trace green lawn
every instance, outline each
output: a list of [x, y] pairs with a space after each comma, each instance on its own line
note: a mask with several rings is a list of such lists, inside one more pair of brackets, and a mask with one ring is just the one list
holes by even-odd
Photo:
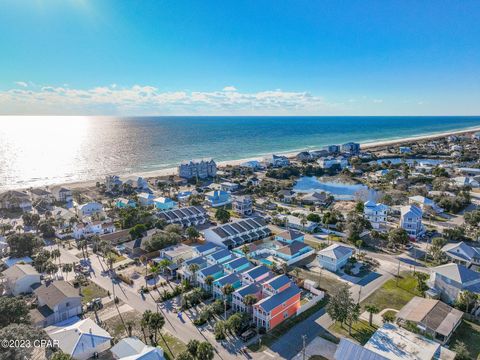
[[89, 302], [94, 298], [102, 298], [108, 296], [108, 294], [105, 290], [94, 283], [92, 282], [88, 282], [90, 283], [86, 286], [81, 286], [81, 295], [83, 296], [82, 301], [83, 305]]
[[398, 281], [398, 286], [397, 283], [397, 279], [391, 279], [386, 282], [377, 290], [361, 303], [363, 304], [361, 305], [374, 304], [378, 307], [380, 311], [387, 308], [391, 308], [399, 310], [415, 296], [422, 296], [416, 289], [417, 283], [416, 279], [412, 273], [402, 273]]
[[370, 326], [368, 321], [360, 320], [353, 324], [351, 334], [349, 336], [348, 325], [341, 326], [341, 324], [336, 322], [329, 328], [330, 331], [341, 336], [351, 338], [357, 341], [361, 344], [364, 345], [370, 338], [377, 329], [376, 325]]
[[470, 356], [474, 359], [480, 360], [480, 325], [470, 321], [464, 320], [462, 322], [455, 332], [450, 340], [449, 344], [449, 348], [452, 349], [457, 341], [461, 341], [465, 343], [470, 353]]

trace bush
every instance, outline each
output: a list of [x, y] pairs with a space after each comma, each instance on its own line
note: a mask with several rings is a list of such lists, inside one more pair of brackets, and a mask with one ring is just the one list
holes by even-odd
[[123, 282], [129, 285], [133, 285], [133, 280], [127, 277], [123, 274], [117, 274], [117, 277]]

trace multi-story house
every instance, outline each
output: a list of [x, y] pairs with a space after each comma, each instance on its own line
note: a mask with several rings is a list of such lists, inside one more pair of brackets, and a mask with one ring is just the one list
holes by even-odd
[[30, 196], [26, 193], [22, 191], [12, 190], [0, 193], [0, 209], [20, 209], [23, 211], [32, 211], [32, 204], [30, 200]]
[[77, 210], [77, 215], [81, 217], [91, 216], [95, 214], [99, 213], [103, 211], [103, 205], [97, 202], [90, 202], [84, 204], [78, 205]]
[[266, 158], [265, 161], [268, 164], [274, 167], [284, 167], [290, 165], [290, 163], [289, 159], [285, 156], [279, 155], [274, 155], [274, 154], [269, 157]]
[[216, 244], [209, 242], [205, 242], [204, 244], [200, 245], [194, 247], [193, 250], [196, 256], [205, 256], [217, 251], [221, 248]]
[[138, 197], [138, 201], [141, 206], [150, 206], [154, 204], [154, 201], [155, 197], [153, 194], [146, 192], [141, 192], [143, 193], [138, 194], [137, 199]]
[[359, 153], [360, 151], [360, 145], [359, 143], [349, 142], [341, 145], [341, 152], [346, 153], [351, 155], [355, 155]]
[[153, 201], [156, 208], [160, 210], [170, 210], [177, 207], [177, 202], [176, 202], [169, 198], [165, 197], [158, 197], [153, 200]]
[[205, 239], [210, 242], [217, 244], [217, 245], [231, 249], [240, 245], [265, 238], [271, 234], [271, 232], [263, 218], [259, 217], [252, 217], [254, 218], [243, 219], [221, 225], [208, 229], [203, 232]]
[[53, 196], [52, 193], [44, 189], [40, 188], [34, 188], [29, 190], [31, 198], [34, 203], [36, 202], [43, 201], [50, 204], [53, 200]]
[[236, 258], [234, 254], [228, 250], [224, 248], [220, 250], [212, 253], [208, 255], [206, 255], [207, 262], [210, 264], [221, 264]]
[[51, 187], [50, 190], [51, 192], [56, 201], [61, 202], [69, 203], [73, 201], [73, 195], [71, 190], [67, 188], [61, 186]]
[[235, 212], [239, 215], [243, 217], [252, 215], [253, 211], [253, 202], [251, 197], [249, 196], [234, 196], [233, 198], [232, 207]]
[[422, 209], [415, 205], [409, 205], [401, 207], [400, 227], [404, 229], [408, 234], [412, 238], [416, 238], [420, 236], [424, 233], [424, 227], [422, 223], [422, 218], [423, 214]]
[[178, 173], [180, 177], [188, 179], [197, 178], [204, 179], [210, 177], [215, 177], [217, 172], [217, 167], [215, 162], [211, 159], [202, 159], [200, 160], [192, 160], [181, 163], [178, 168]]
[[[225, 297], [223, 293], [223, 289], [225, 285], [232, 285], [235, 290], [241, 287], [242, 284], [240, 275], [236, 273], [230, 273], [223, 276], [217, 279], [213, 283], [213, 295], [215, 299], [221, 299], [225, 300]], [[232, 295], [226, 300], [231, 301]]]
[[232, 308], [234, 312], [240, 311], [242, 312], [253, 313], [253, 308], [249, 308], [245, 302], [245, 298], [247, 295], [254, 296], [259, 301], [262, 297], [262, 284], [255, 282], [246, 284], [241, 287], [235, 291], [232, 295]]
[[372, 201], [368, 201], [364, 203], [364, 214], [365, 218], [369, 221], [374, 229], [379, 229], [385, 226], [387, 220], [387, 216], [389, 208], [388, 206], [380, 203], [376, 203]]
[[454, 243], [446, 244], [442, 249], [443, 253], [453, 262], [459, 264], [469, 267], [472, 265], [480, 265], [480, 248], [470, 246], [464, 242]]
[[205, 194], [205, 200], [208, 205], [212, 207], [218, 207], [230, 204], [232, 200], [231, 201], [231, 197], [230, 193], [222, 190], [215, 190], [209, 192]]
[[5, 281], [5, 289], [7, 293], [12, 295], [17, 296], [21, 294], [31, 293], [33, 290], [33, 286], [41, 283], [40, 274], [29, 264], [21, 264], [17, 263], [3, 272], [4, 277]]
[[124, 183], [122, 181], [118, 175], [109, 175], [105, 177], [105, 190], [108, 192], [115, 192], [120, 191], [123, 184]]
[[349, 166], [348, 160], [347, 158], [340, 156], [336, 157], [323, 157], [317, 160], [318, 165], [322, 168], [325, 169], [329, 169], [335, 166], [339, 168], [340, 169], [344, 169]]
[[36, 326], [45, 327], [81, 314], [82, 310], [81, 297], [78, 290], [67, 282], [63, 281], [54, 281], [42, 285], [36, 289], [34, 292], [38, 299], [38, 307], [30, 312], [32, 321]]
[[323, 149], [329, 153], [329, 154], [333, 154], [341, 152], [340, 151], [340, 146], [338, 145], [327, 145], [326, 147], [325, 145]]
[[252, 268], [253, 268], [253, 266], [248, 259], [242, 256], [243, 257], [236, 258], [231, 260], [224, 263], [223, 264], [225, 270], [230, 273], [239, 273], [247, 271]]
[[167, 224], [175, 224], [182, 225], [182, 227], [196, 226], [204, 224], [209, 221], [209, 215], [203, 207], [199, 206], [192, 206], [163, 211], [158, 213], [158, 217], [166, 221]]
[[243, 285], [250, 284], [256, 282], [262, 282], [273, 276], [271, 272], [267, 267], [263, 265], [260, 265], [242, 273], [242, 283]]
[[210, 276], [215, 280], [225, 275], [224, 267], [219, 264], [214, 264], [199, 270], [195, 275], [191, 274], [193, 278], [195, 276], [198, 283], [203, 289], [208, 289], [208, 285], [206, 283], [205, 279]]
[[354, 251], [352, 248], [342, 245], [338, 244], [334, 244], [318, 252], [318, 256], [317, 258], [321, 267], [329, 270], [333, 272], [337, 271], [346, 264], [349, 258], [353, 255]]
[[440, 207], [432, 200], [423, 196], [422, 196], [416, 195], [418, 196], [413, 196], [409, 197], [409, 204], [418, 206], [419, 207], [424, 211], [428, 209], [432, 209], [435, 213], [442, 213], [444, 210]]

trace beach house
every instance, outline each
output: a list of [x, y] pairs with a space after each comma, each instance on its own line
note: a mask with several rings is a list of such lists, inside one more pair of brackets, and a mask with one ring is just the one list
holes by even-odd
[[130, 199], [122, 198], [118, 198], [115, 203], [115, 205], [116, 207], [121, 209], [124, 208], [135, 208], [137, 204], [136, 203], [134, 200]]
[[36, 271], [34, 267], [29, 264], [22, 264], [18, 263], [3, 271], [4, 281], [4, 286], [6, 293], [11, 295], [16, 296], [23, 294], [31, 293], [35, 285], [39, 285], [41, 281], [41, 275]]
[[209, 220], [209, 216], [207, 212], [203, 207], [199, 206], [192, 206], [188, 207], [184, 207], [176, 209], [168, 210], [160, 212], [157, 215], [159, 218], [164, 220], [168, 224], [177, 224], [183, 227], [196, 226], [206, 224]]
[[77, 210], [77, 215], [81, 217], [91, 216], [95, 214], [99, 213], [103, 211], [103, 205], [97, 202], [89, 202], [84, 204], [78, 205]]
[[288, 229], [284, 231], [275, 235], [275, 240], [281, 241], [287, 243], [291, 243], [294, 241], [303, 242], [304, 240], [304, 234], [298, 231], [292, 229]]
[[333, 244], [318, 252], [317, 258], [319, 263], [321, 267], [331, 271], [335, 272], [339, 270], [346, 264], [349, 259], [354, 253], [354, 249], [343, 245], [337, 244]]
[[147, 192], [143, 192], [137, 195], [138, 201], [141, 206], [150, 206], [154, 204], [154, 202], [155, 196], [152, 194]]
[[179, 165], [178, 170], [178, 174], [181, 178], [190, 179], [196, 178], [203, 179], [210, 177], [215, 177], [217, 173], [217, 167], [215, 161], [212, 159], [202, 159], [198, 160], [192, 160], [183, 162]]
[[389, 207], [385, 205], [380, 203], [376, 203], [373, 201], [368, 201], [364, 203], [364, 214], [365, 218], [369, 221], [374, 229], [379, 229], [384, 227], [387, 221], [387, 216]]
[[353, 142], [349, 142], [341, 145], [341, 151], [342, 153], [346, 153], [350, 155], [355, 155], [359, 153], [360, 151], [360, 144], [358, 143]]
[[413, 205], [410, 205], [401, 207], [400, 227], [404, 229], [408, 234], [412, 238], [416, 238], [420, 236], [425, 232], [424, 227], [422, 223], [422, 219], [423, 213], [420, 207]]
[[29, 196], [26, 192], [14, 190], [11, 190], [0, 193], [0, 209], [19, 209], [22, 211], [32, 211], [32, 204]]
[[205, 194], [205, 200], [208, 205], [212, 207], [218, 207], [227, 205], [231, 203], [231, 197], [230, 193], [222, 190], [214, 190]]
[[445, 245], [442, 249], [442, 251], [450, 260], [452, 262], [463, 265], [469, 267], [472, 265], [480, 265], [480, 248], [476, 247], [472, 247], [464, 242], [458, 243], [450, 243]]
[[436, 213], [442, 213], [444, 210], [440, 207], [432, 200], [423, 196], [416, 195], [418, 196], [413, 196], [409, 197], [409, 204], [418, 206], [419, 207], [424, 211], [431, 209]]
[[253, 202], [251, 197], [249, 196], [234, 196], [233, 198], [232, 205], [232, 209], [239, 215], [243, 217], [252, 215], [253, 211]]
[[325, 169], [329, 169], [333, 167], [336, 167], [340, 169], [345, 169], [349, 164], [348, 159], [342, 156], [334, 157], [329, 156], [327, 157], [322, 157], [317, 160], [318, 165], [322, 168]]
[[270, 156], [265, 158], [265, 162], [269, 165], [276, 168], [283, 167], [290, 165], [290, 161], [289, 160], [286, 156], [278, 155], [273, 154], [273, 155]]
[[55, 200], [59, 202], [63, 202], [68, 203], [73, 201], [73, 195], [71, 190], [65, 187], [61, 186], [55, 186], [50, 188], [50, 190]]
[[160, 210], [169, 210], [177, 207], [177, 202], [176, 202], [171, 199], [167, 197], [158, 197], [154, 199], [153, 202], [156, 208]]

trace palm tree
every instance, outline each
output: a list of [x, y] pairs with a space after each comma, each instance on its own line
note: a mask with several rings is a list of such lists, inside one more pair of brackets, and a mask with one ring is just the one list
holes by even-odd
[[69, 263], [67, 263], [62, 265], [62, 272], [64, 272], [67, 276], [68, 274], [68, 273], [73, 271], [73, 265]]
[[227, 284], [222, 288], [222, 292], [224, 296], [224, 307], [225, 305], [224, 311], [225, 321], [227, 317], [226, 312], [227, 304], [229, 295], [233, 293], [235, 290], [232, 284]]
[[152, 313], [149, 318], [148, 323], [149, 328], [152, 333], [153, 331], [154, 337], [154, 344], [157, 345], [157, 339], [158, 331], [160, 331], [164, 325], [165, 323], [165, 319], [162, 314], [158, 313]]
[[370, 327], [372, 326], [373, 316], [373, 314], [375, 314], [379, 313], [380, 309], [375, 305], [373, 304], [369, 304], [365, 306], [365, 310], [369, 313], [369, 323]]
[[305, 214], [300, 214], [300, 222], [302, 226], [304, 232], [305, 230], [305, 226], [307, 223], [308, 222]]
[[250, 249], [248, 245], [246, 244], [242, 246], [241, 250], [244, 254], [246, 257], [247, 255], [250, 251]]
[[249, 309], [248, 311], [249, 313], [253, 313], [253, 304], [255, 304], [258, 300], [256, 296], [251, 294], [249, 294], [244, 297], [243, 302], [248, 308]]
[[198, 264], [197, 264], [194, 263], [189, 265], [189, 270], [192, 274], [194, 280], [193, 283], [196, 284], [196, 274], [197, 272], [200, 268]]
[[145, 328], [149, 328], [149, 324], [150, 318], [153, 313], [149, 310], [147, 310], [143, 313], [142, 318], [140, 324], [141, 324], [142, 330], [144, 337], [145, 343], [147, 343], [146, 333], [145, 332]]
[[288, 270], [288, 266], [287, 263], [283, 262], [281, 265], [282, 272], [285, 274], [287, 274]]
[[210, 294], [212, 291], [212, 285], [214, 281], [214, 277], [210, 275], [208, 275], [205, 279], [205, 284], [208, 286]]

